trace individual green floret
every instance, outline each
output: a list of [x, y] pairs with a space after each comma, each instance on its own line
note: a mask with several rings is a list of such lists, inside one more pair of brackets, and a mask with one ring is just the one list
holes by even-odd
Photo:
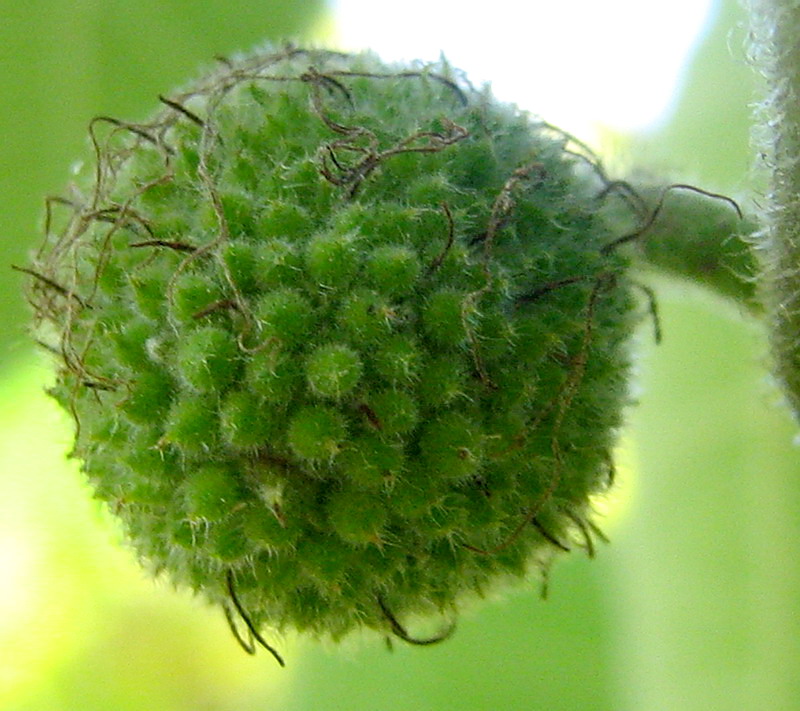
[[219, 420], [215, 401], [206, 396], [192, 393], [187, 393], [174, 402], [164, 426], [165, 441], [178, 447], [182, 453], [199, 454], [205, 452], [217, 443], [218, 437]]
[[336, 325], [354, 344], [366, 346], [373, 346], [383, 340], [399, 324], [400, 316], [397, 310], [386, 298], [371, 290], [356, 289], [348, 294], [341, 302], [337, 316]]
[[417, 402], [410, 394], [402, 390], [386, 389], [368, 396], [365, 405], [370, 416], [372, 425], [384, 435], [403, 435], [413, 430], [419, 421], [419, 410]]
[[455, 357], [451, 354], [437, 356], [427, 363], [421, 374], [418, 389], [421, 402], [431, 407], [437, 407], [449, 405], [466, 396], [468, 364], [463, 357]]
[[402, 449], [398, 443], [384, 440], [375, 435], [365, 435], [349, 444], [338, 457], [338, 464], [341, 472], [350, 480], [356, 484], [365, 487], [378, 487], [386, 483], [402, 469], [404, 459]]
[[176, 357], [176, 362], [180, 375], [188, 387], [201, 392], [220, 393], [236, 376], [239, 364], [239, 350], [231, 333], [225, 329], [214, 327], [204, 327], [188, 334], [180, 345]]
[[308, 246], [306, 256], [306, 264], [309, 275], [323, 288], [344, 287], [348, 285], [358, 272], [362, 260], [362, 256], [356, 237], [350, 234], [338, 234], [334, 232], [315, 236], [311, 240]]
[[[294, 202], [287, 202], [280, 199], [273, 199], [266, 205], [257, 222], [256, 236], [264, 243], [268, 243], [275, 239], [281, 239], [293, 242], [303, 243], [307, 240], [314, 225], [306, 208]], [[272, 103], [268, 97], [264, 97], [267, 102]], [[267, 176], [261, 175], [258, 179], [263, 179]]]
[[438, 345], [455, 347], [464, 343], [468, 336], [469, 318], [474, 316], [475, 308], [467, 299], [467, 294], [451, 289], [443, 289], [432, 294], [425, 305], [422, 314], [423, 326], [428, 337]]
[[136, 374], [135, 380], [128, 382], [129, 390], [127, 395], [118, 401], [121, 411], [134, 423], [145, 425], [151, 424], [154, 419], [163, 419], [170, 406], [175, 390], [174, 382], [169, 373], [157, 370], [147, 370]]
[[296, 246], [286, 240], [276, 238], [254, 244], [254, 249], [256, 256], [256, 262], [254, 270], [254, 277], [259, 288], [266, 290], [274, 289], [278, 287], [298, 287], [303, 276], [302, 259]]
[[315, 408], [306, 407], [298, 411], [290, 421], [288, 431], [288, 442], [292, 450], [298, 457], [311, 463], [322, 463], [332, 459], [339, 451], [341, 442], [344, 438], [346, 431], [343, 419], [337, 411], [330, 408], [323, 407]]
[[224, 441], [232, 447], [238, 449], [248, 449], [263, 446], [275, 436], [279, 428], [277, 408], [271, 406], [261, 398], [249, 391], [239, 390], [228, 393], [221, 407], [220, 418], [220, 428]]
[[476, 423], [459, 414], [451, 412], [443, 415], [426, 424], [420, 438], [420, 447], [424, 463], [428, 466], [430, 476], [456, 480], [461, 480], [477, 473], [482, 462], [483, 437]]
[[608, 485], [610, 455], [626, 401], [627, 343], [634, 324], [632, 290], [605, 204], [617, 198], [599, 170], [566, 135], [469, 84], [446, 63], [389, 65], [368, 53], [353, 55], [288, 47], [234, 57], [194, 84], [169, 94], [149, 123], [96, 122], [93, 136], [99, 163], [86, 171], [64, 204], [75, 213], [52, 227], [33, 265], [29, 296], [37, 312], [38, 338], [59, 360], [52, 394], [76, 422], [75, 452], [96, 494], [120, 517], [132, 545], [146, 565], [224, 608], [238, 636], [248, 628], [269, 651], [268, 630], [292, 630], [337, 639], [361, 627], [419, 642], [406, 626], [419, 617], [451, 620], [466, 601], [547, 566], [567, 538], [590, 535], [591, 498]]
[[374, 354], [373, 359], [374, 369], [390, 384], [407, 384], [416, 380], [421, 366], [422, 354], [414, 338], [400, 334], [386, 338]]
[[[219, 302], [222, 296], [222, 291], [216, 283], [210, 280], [204, 275], [196, 273], [185, 273], [177, 276], [172, 287], [171, 297], [169, 302], [171, 313], [176, 320], [185, 324], [189, 324], [195, 321], [197, 315], [204, 313], [212, 305]], [[139, 298], [148, 298], [157, 303], [164, 298], [163, 288], [168, 285], [163, 275], [160, 281], [161, 291], [159, 292], [153, 285], [158, 282], [150, 282], [151, 291]], [[147, 304], [144, 308], [152, 312], [154, 306]]]
[[326, 344], [315, 349], [310, 355], [306, 363], [306, 373], [309, 386], [313, 392], [324, 398], [339, 399], [353, 390], [361, 377], [363, 368], [361, 360], [358, 354], [347, 346], [339, 344]]
[[253, 352], [246, 365], [244, 381], [245, 386], [259, 395], [271, 406], [285, 405], [290, 402], [301, 386], [303, 375], [302, 364], [293, 356], [273, 347], [264, 347]]
[[388, 513], [381, 497], [373, 493], [357, 490], [347, 489], [332, 493], [327, 506], [329, 519], [335, 533], [344, 541], [354, 544], [379, 544], [381, 533], [388, 519]]
[[243, 492], [236, 477], [236, 473], [229, 467], [218, 464], [204, 464], [190, 472], [184, 485], [184, 504], [186, 513], [190, 518], [214, 521], [225, 519], [242, 500]]
[[299, 291], [292, 289], [275, 289], [262, 297], [256, 306], [256, 315], [262, 335], [266, 338], [288, 347], [299, 345], [307, 335], [313, 320], [313, 310], [308, 298]]
[[409, 248], [397, 245], [388, 245], [375, 248], [367, 257], [365, 267], [365, 274], [369, 282], [379, 291], [391, 297], [397, 297], [405, 295], [413, 288], [420, 274], [420, 264], [416, 254]]

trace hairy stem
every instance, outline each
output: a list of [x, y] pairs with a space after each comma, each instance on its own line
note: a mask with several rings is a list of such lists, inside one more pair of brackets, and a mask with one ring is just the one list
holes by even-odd
[[701, 191], [690, 186], [674, 185], [666, 188], [637, 188], [643, 204], [650, 212], [642, 217], [641, 224], [621, 239], [630, 238], [635, 257], [640, 266], [690, 280], [743, 305], [752, 312], [758, 312], [761, 308], [756, 286], [757, 260], [749, 241], [756, 228], [756, 222], [742, 213], [731, 199]]
[[800, 3], [796, 0], [751, 0], [755, 60], [766, 81], [767, 97], [763, 102], [756, 136], [770, 175], [768, 202], [765, 208], [764, 227], [759, 247], [764, 261], [765, 298], [767, 302], [775, 372], [796, 415], [800, 420], [800, 244]]

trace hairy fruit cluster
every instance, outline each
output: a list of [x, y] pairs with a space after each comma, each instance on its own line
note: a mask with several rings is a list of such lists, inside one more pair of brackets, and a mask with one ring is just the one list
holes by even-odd
[[555, 551], [591, 534], [590, 497], [605, 488], [611, 473], [610, 452], [626, 398], [627, 352], [633, 309], [624, 258], [608, 246], [615, 239], [601, 213], [597, 171], [571, 148], [570, 137], [473, 87], [445, 63], [389, 66], [372, 56], [286, 48], [227, 60], [199, 82], [167, 98], [153, 120], [138, 125], [101, 117], [91, 124], [96, 163], [48, 213], [47, 238], [33, 264], [30, 295], [38, 316], [40, 337], [60, 362], [53, 394], [76, 421], [75, 452], [96, 492], [122, 520], [128, 537], [146, 565], [224, 606], [234, 627], [294, 629], [337, 638], [361, 626], [422, 643], [407, 631], [408, 622], [429, 616], [451, 619], [463, 601], [548, 563]]

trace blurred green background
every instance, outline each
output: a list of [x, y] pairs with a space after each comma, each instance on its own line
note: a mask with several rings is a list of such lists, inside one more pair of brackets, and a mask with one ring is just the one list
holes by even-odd
[[[636, 408], [632, 409], [619, 453], [620, 483], [603, 525], [613, 540], [592, 562], [575, 554], [555, 565], [549, 601], [539, 599], [537, 583], [466, 612], [454, 639], [431, 649], [400, 648], [390, 655], [376, 639], [354, 640], [341, 649], [290, 638], [280, 641], [290, 666], [282, 671], [268, 655], [249, 658], [236, 646], [219, 612], [142, 575], [109, 516], [92, 499], [74, 465], [64, 461], [71, 437], [66, 421], [42, 393], [48, 369], [28, 343], [19, 276], [6, 267], [0, 273], [0, 707], [4, 711], [250, 711], [450, 711], [546, 709], [550, 711], [794, 711], [800, 706], [800, 454], [791, 443], [796, 432], [766, 375], [764, 334], [733, 307], [685, 285], [655, 280], [666, 341], [656, 348], [645, 323], [637, 347]], [[71, 162], [86, 153], [85, 125], [96, 114], [143, 118], [160, 92], [182, 82], [213, 55], [248, 47], [266, 38], [323, 38], [333, 24], [322, 1], [245, 0], [0, 0], [0, 252], [2, 265], [25, 264], [27, 251], [36, 243], [43, 196], [61, 191]], [[695, 54], [670, 120], [648, 136], [615, 138], [630, 163], [653, 167], [717, 190], [743, 192], [758, 182], [749, 173], [748, 125], [754, 78], [740, 57], [744, 31], [736, 2], [719, 2], [712, 26]]]

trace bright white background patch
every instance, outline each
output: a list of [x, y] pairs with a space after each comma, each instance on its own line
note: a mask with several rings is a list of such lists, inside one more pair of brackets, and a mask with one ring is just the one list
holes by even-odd
[[621, 131], [641, 130], [655, 123], [670, 105], [688, 55], [708, 19], [713, 0], [672, 0], [666, 4], [634, 0], [490, 0], [477, 3], [429, 0], [401, 0], [393, 3], [376, 0], [335, 0], [333, 7], [338, 41], [346, 50], [373, 48], [386, 59], [436, 59], [443, 51], [452, 64], [465, 70], [476, 85], [490, 80], [496, 95], [588, 139], [602, 126]]

